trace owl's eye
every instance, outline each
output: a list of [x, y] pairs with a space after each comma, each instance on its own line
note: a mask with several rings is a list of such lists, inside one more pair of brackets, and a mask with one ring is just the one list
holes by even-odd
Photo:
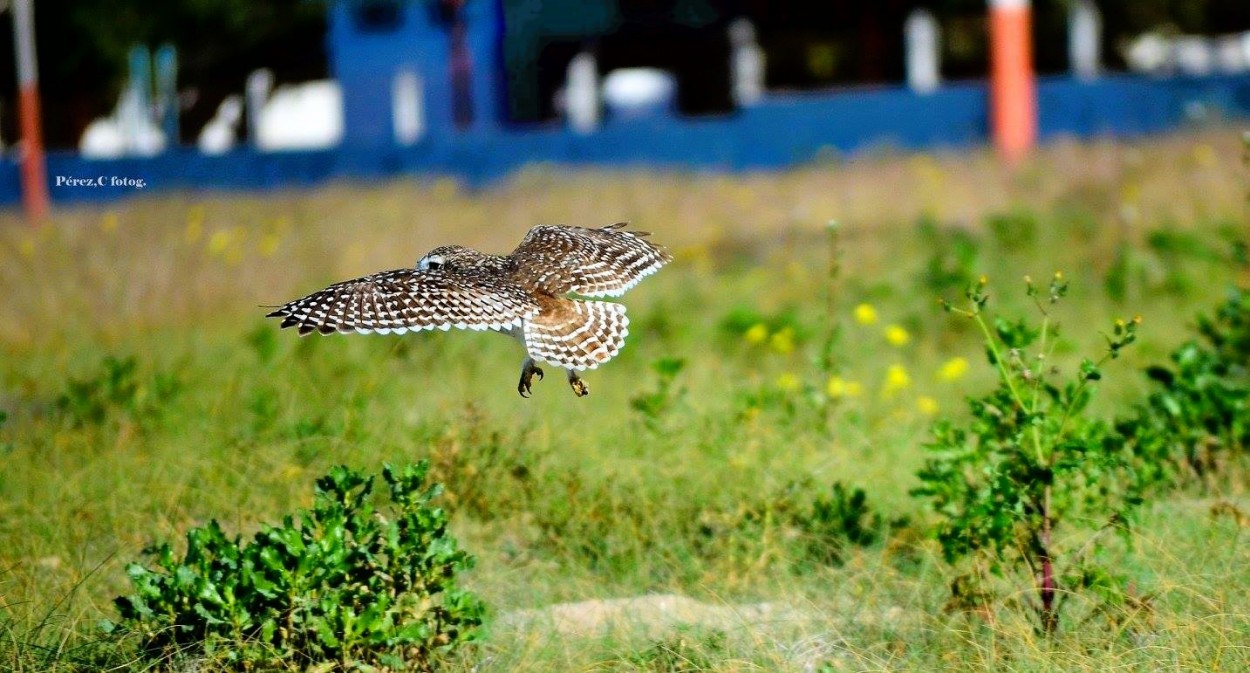
[[445, 259], [440, 255], [428, 255], [419, 261], [418, 266], [418, 270], [436, 270], [442, 268], [445, 264]]

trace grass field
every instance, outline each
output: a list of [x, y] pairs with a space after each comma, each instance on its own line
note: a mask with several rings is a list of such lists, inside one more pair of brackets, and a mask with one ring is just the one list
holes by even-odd
[[[447, 665], [464, 671], [1250, 670], [1250, 547], [1235, 520], [1210, 514], [1215, 503], [1250, 508], [1244, 482], [1230, 478], [1150, 504], [1121, 564], [1144, 598], [1131, 620], [1073, 622], [1054, 639], [1039, 637], [1012, 605], [976, 618], [947, 612], [948, 572], [926, 532], [926, 505], [909, 495], [934, 416], [964, 416], [963, 397], [988, 389], [995, 378], [972, 326], [939, 310], [938, 297], [959, 298], [967, 280], [987, 274], [996, 306], [1011, 315], [1026, 308], [1021, 277], [1065, 272], [1073, 291], [1058, 313], [1067, 330], [1057, 356], [1061, 370], [1103, 343], [1097, 329], [1116, 317], [1143, 316], [1141, 344], [1109, 367], [1093, 411], [1108, 416], [1141, 398], [1148, 384], [1140, 371], [1190, 337], [1193, 315], [1211, 310], [1240, 278], [1228, 252], [1246, 233], [1249, 184], [1238, 130], [1224, 129], [1128, 143], [1056, 144], [1010, 175], [986, 152], [861, 156], [782, 173], [735, 176], [529, 170], [496, 187], [473, 193], [448, 180], [334, 186], [307, 192], [164, 196], [58, 210], [49, 226], [31, 231], [12, 212], [0, 218], [0, 405], [9, 418], [0, 431], [0, 669], [26, 671], [136, 668], [97, 628], [129, 586], [123, 568], [153, 541], [180, 539], [188, 528], [217, 518], [228, 531], [246, 533], [311, 501], [311, 482], [333, 464], [363, 467], [429, 458], [461, 544], [480, 560], [464, 580], [493, 610], [484, 641]], [[522, 353], [515, 341], [480, 333], [298, 338], [263, 318], [264, 309], [345, 278], [412, 264], [433, 246], [456, 242], [491, 252], [508, 251], [535, 223], [605, 224], [628, 219], [675, 252], [676, 262], [623, 297], [632, 319], [630, 342], [617, 361], [584, 376], [593, 394], [578, 400], [557, 374], [537, 383], [529, 401], [514, 391]], [[901, 523], [886, 538], [827, 563], [791, 518], [837, 482], [864, 488], [872, 508]], [[827, 221], [839, 222], [841, 272], [830, 286]], [[842, 330], [832, 367], [821, 362], [821, 344], [834, 323]], [[609, 601], [670, 594], [684, 609], [665, 612], [646, 601]], [[613, 629], [573, 628], [617, 608]], [[655, 363], [667, 357], [685, 362], [666, 384]], [[548, 605], [605, 600], [561, 611]]]

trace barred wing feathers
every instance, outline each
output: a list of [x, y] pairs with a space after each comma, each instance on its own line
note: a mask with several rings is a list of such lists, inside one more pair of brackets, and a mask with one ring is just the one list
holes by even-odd
[[442, 269], [396, 269], [334, 284], [325, 289], [288, 303], [266, 316], [282, 319], [281, 327], [297, 327], [301, 336], [317, 331], [323, 334], [356, 332], [385, 334], [434, 329], [508, 330], [521, 327], [523, 321], [537, 314], [538, 307], [528, 293], [518, 286], [487, 272], [452, 272]]
[[597, 229], [568, 226], [543, 225], [532, 228], [511, 256], [516, 265], [517, 273], [541, 291], [558, 296], [569, 293], [590, 297], [617, 297], [633, 287], [645, 277], [654, 273], [673, 258], [669, 252], [644, 239], [649, 233], [624, 230], [627, 223], [622, 222]]

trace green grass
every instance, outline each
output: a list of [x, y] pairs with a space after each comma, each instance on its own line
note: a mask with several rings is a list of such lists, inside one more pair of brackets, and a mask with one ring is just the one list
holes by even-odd
[[[312, 481], [334, 463], [364, 467], [430, 458], [462, 545], [480, 560], [464, 582], [494, 608], [494, 625], [485, 641], [451, 665], [452, 670], [1028, 670], [1244, 670], [1250, 666], [1250, 552], [1234, 521], [1209, 513], [1218, 501], [1249, 507], [1244, 485], [1234, 480], [1205, 492], [1184, 492], [1151, 506], [1124, 560], [1142, 604], [1118, 626], [1089, 619], [1047, 642], [1010, 606], [983, 617], [946, 614], [948, 576], [933, 543], [923, 538], [926, 511], [911, 496], [932, 410], [961, 416], [962, 398], [994, 381], [971, 326], [940, 311], [937, 298], [959, 296], [961, 279], [987, 273], [1001, 308], [1024, 313], [1023, 276], [1065, 271], [1073, 290], [1058, 314], [1067, 340], [1058, 355], [1063, 368], [1102, 342], [1095, 329], [1117, 316], [1144, 316], [1140, 345], [1109, 367], [1094, 410], [1106, 416], [1141, 398], [1147, 383], [1139, 371], [1187, 338], [1193, 314], [1215, 307], [1227, 285], [1247, 282], [1227, 260], [1231, 240], [1245, 237], [1248, 182], [1237, 133], [1231, 129], [1131, 143], [1053, 146], [1015, 174], [1003, 173], [987, 152], [868, 157], [781, 173], [735, 177], [689, 174], [527, 172], [502, 185], [473, 194], [448, 181], [407, 181], [263, 195], [178, 195], [58, 211], [49, 227], [31, 231], [11, 213], [0, 220], [0, 408], [10, 416], [0, 432], [0, 670], [130, 669], [126, 648], [101, 638], [96, 623], [114, 615], [110, 599], [129, 590], [123, 567], [155, 540], [178, 540], [187, 528], [217, 518], [227, 530], [244, 533], [310, 502]], [[675, 251], [677, 261], [624, 297], [632, 320], [630, 342], [617, 361], [584, 376], [593, 394], [577, 400], [557, 374], [537, 383], [530, 401], [515, 394], [522, 351], [510, 340], [478, 333], [300, 338], [263, 319], [264, 309], [344, 278], [411, 264], [431, 247], [452, 242], [505, 252], [536, 223], [605, 224], [627, 218]], [[814, 559], [794, 517], [837, 481], [866, 489], [873, 508], [912, 523], [831, 567]], [[678, 593], [740, 617], [657, 628], [643, 614], [611, 631], [582, 636], [515, 615], [557, 603]], [[829, 407], [819, 349], [828, 326], [826, 221], [841, 223], [842, 272], [832, 306], [842, 330], [836, 374], [862, 391]], [[647, 418], [630, 401], [658, 387], [653, 361], [684, 358], [661, 411]], [[102, 377], [109, 356], [136, 362], [108, 388]], [[954, 356], [970, 361], [968, 375], [945, 381], [938, 372]], [[887, 395], [885, 374], [897, 364], [911, 384]], [[868, 326], [853, 318], [857, 304], [871, 304], [879, 320]], [[889, 324], [905, 329], [910, 340], [897, 347], [883, 337]], [[746, 608], [761, 603], [781, 606], [765, 620]], [[77, 380], [79, 404], [61, 401]]]

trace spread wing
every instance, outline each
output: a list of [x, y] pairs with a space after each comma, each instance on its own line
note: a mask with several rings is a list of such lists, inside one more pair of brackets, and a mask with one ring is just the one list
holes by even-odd
[[288, 303], [266, 316], [282, 319], [281, 327], [297, 327], [302, 336], [317, 331], [323, 334], [338, 332], [382, 333], [443, 329], [504, 330], [522, 326], [522, 321], [537, 314], [538, 306], [524, 289], [485, 271], [466, 271], [400, 269], [382, 272], [332, 285], [325, 289]]
[[619, 296], [637, 284], [643, 278], [657, 271], [672, 259], [670, 253], [644, 239], [649, 233], [623, 230], [627, 223], [623, 222], [596, 229], [568, 226], [539, 226], [532, 228], [511, 255], [519, 274], [541, 290], [556, 295], [571, 293], [592, 297], [605, 296]]

